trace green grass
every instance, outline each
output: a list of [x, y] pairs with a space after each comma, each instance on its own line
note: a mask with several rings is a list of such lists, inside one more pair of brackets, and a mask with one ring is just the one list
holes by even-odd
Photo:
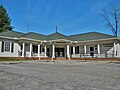
[[0, 61], [22, 61], [15, 58], [0, 58]]

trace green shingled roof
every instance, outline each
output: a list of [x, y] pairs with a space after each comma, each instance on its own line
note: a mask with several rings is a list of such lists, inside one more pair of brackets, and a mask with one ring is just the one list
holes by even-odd
[[21, 37], [24, 38], [26, 38], [39, 40], [46, 40], [46, 36], [44, 35], [32, 32], [30, 32], [25, 34]]
[[6, 31], [8, 32], [4, 32], [0, 33], [0, 36], [9, 37], [13, 38], [17, 38], [23, 35], [23, 33], [14, 31]]
[[78, 34], [74, 35], [66, 36], [60, 33], [58, 33], [58, 32], [47, 35], [40, 34], [32, 32], [26, 33], [26, 34], [14, 31], [6, 31], [8, 32], [4, 32], [0, 33], [0, 36], [9, 37], [16, 38], [14, 37], [21, 38], [26, 38], [38, 40], [43, 40], [41, 41], [46, 40], [53, 40], [64, 39], [74, 41], [86, 41], [93, 40], [104, 39], [115, 38], [117, 38], [111, 35], [101, 33], [95, 32], [91, 32], [82, 34]]
[[115, 38], [114, 36], [106, 34], [95, 32], [88, 32], [90, 33], [79, 34], [68, 36], [69, 39], [73, 41], [84, 41], [93, 40], [102, 39]]
[[47, 36], [48, 41], [49, 40], [53, 40], [62, 39], [68, 39], [67, 36], [66, 36], [62, 34], [57, 32], [52, 34], [51, 34]]

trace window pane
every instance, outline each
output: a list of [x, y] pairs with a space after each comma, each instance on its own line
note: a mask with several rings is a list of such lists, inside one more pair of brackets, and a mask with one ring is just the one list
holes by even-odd
[[5, 51], [10, 52], [10, 42], [5, 42], [5, 46], [4, 47]]

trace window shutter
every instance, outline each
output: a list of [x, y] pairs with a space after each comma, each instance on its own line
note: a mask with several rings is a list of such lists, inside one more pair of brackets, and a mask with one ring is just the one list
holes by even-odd
[[11, 43], [11, 51], [13, 54], [14, 48], [14, 43]]
[[4, 41], [2, 41], [2, 47], [1, 52], [4, 52]]

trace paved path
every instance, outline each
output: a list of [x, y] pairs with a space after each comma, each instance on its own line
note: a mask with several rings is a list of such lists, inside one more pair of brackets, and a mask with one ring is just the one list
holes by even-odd
[[105, 62], [77, 62], [79, 61], [72, 63], [74, 62], [47, 62], [47, 64], [42, 62], [43, 63], [36, 63], [39, 61], [33, 62], [33, 61], [31, 62], [18, 63], [14, 64], [12, 63], [10, 64], [6, 63], [0, 64], [0, 90], [120, 90], [120, 64], [117, 64]]

